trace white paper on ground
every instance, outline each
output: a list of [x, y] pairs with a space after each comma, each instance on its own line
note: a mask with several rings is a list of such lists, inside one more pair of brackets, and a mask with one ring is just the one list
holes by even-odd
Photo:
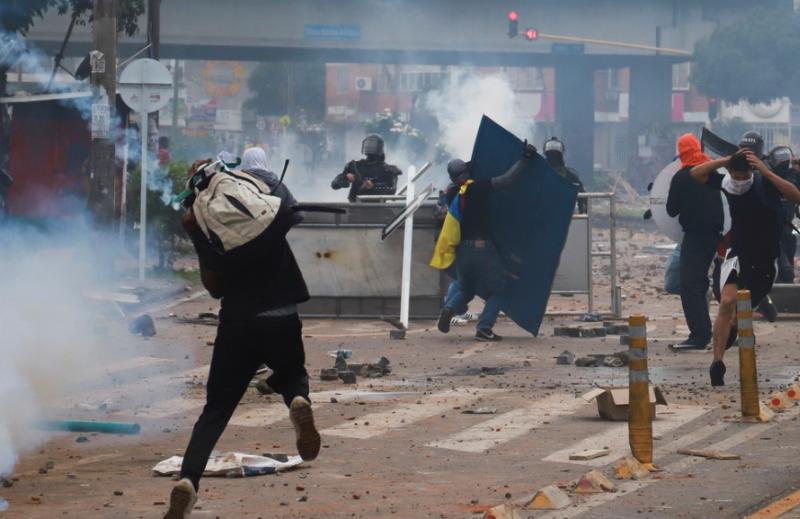
[[[287, 462], [281, 462], [273, 458], [237, 452], [228, 452], [210, 457], [202, 476], [243, 477], [270, 474], [297, 466], [303, 462], [300, 456], [289, 456]], [[152, 468], [155, 476], [170, 476], [180, 473], [183, 457], [179, 456], [174, 456], [160, 462]]]

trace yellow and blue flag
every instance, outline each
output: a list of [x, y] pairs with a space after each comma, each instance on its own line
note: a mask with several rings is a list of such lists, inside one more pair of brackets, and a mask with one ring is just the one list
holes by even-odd
[[449, 268], [454, 262], [456, 258], [456, 249], [460, 242], [461, 236], [461, 223], [463, 206], [462, 201], [468, 187], [474, 180], [468, 180], [465, 184], [461, 186], [458, 193], [454, 198], [445, 217], [442, 229], [434, 249], [434, 254], [430, 264], [431, 267], [441, 270]]

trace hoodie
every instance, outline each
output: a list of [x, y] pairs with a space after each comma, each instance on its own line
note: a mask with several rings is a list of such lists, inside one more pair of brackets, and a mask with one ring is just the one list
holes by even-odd
[[671, 183], [666, 206], [667, 213], [672, 217], [678, 216], [680, 223], [685, 233], [719, 234], [723, 231], [723, 212], [721, 199], [718, 191], [706, 185], [698, 183], [692, 179], [690, 172], [693, 167], [711, 160], [708, 156], [704, 154], [699, 140], [693, 134], [683, 134], [678, 141], [678, 152], [682, 168], [674, 176]]

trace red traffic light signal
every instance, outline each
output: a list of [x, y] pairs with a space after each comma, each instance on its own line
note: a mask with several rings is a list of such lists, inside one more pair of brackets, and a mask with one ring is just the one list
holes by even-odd
[[515, 38], [518, 34], [519, 30], [518, 29], [518, 20], [519, 16], [517, 11], [510, 11], [508, 14], [508, 38]]
[[533, 28], [527, 28], [525, 32], [525, 36], [527, 40], [532, 41], [534, 41], [538, 39], [539, 35], [538, 30], [537, 30]]

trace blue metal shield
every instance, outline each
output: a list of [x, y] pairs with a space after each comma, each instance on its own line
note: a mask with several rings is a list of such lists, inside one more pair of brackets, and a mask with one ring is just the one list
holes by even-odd
[[[494, 237], [511, 279], [507, 297], [502, 310], [521, 327], [534, 335], [538, 334], [562, 251], [564, 247], [577, 196], [577, 188], [555, 172], [538, 153], [511, 189], [495, 193], [492, 197], [491, 208]], [[523, 141], [484, 115], [480, 125], [473, 151], [471, 168], [472, 176], [477, 179], [490, 178], [504, 173], [520, 158], [523, 148]]]

